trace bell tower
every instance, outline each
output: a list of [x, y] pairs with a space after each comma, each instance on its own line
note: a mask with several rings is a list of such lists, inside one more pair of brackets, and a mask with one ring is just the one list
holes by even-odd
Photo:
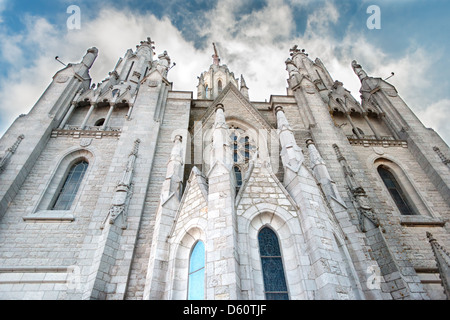
[[238, 82], [239, 80], [235, 77], [234, 73], [229, 70], [227, 66], [221, 64], [221, 60], [218, 53], [217, 47], [215, 43], [213, 43], [214, 53], [212, 57], [213, 61], [208, 71], [203, 72], [198, 78], [199, 79], [199, 83], [197, 87], [197, 95], [199, 99], [213, 100], [217, 98], [226, 86], [230, 82], [238, 88]]

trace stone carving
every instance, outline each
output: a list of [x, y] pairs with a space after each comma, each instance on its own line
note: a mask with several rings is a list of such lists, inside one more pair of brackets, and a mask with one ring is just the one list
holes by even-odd
[[166, 78], [168, 73], [171, 60], [167, 53], [167, 51], [164, 51], [164, 53], [158, 56], [158, 60], [159, 59], [156, 64], [156, 68], [164, 78]]
[[366, 78], [368, 77], [367, 73], [365, 72], [360, 64], [358, 64], [356, 60], [353, 60], [352, 63], [352, 67], [355, 73], [360, 79], [361, 81]]
[[182, 189], [183, 173], [183, 157], [182, 136], [177, 135], [174, 140], [174, 145], [171, 152], [167, 167], [166, 178], [164, 182], [162, 187], [161, 198], [161, 202], [163, 203], [174, 194], [180, 201]]
[[370, 221], [377, 227], [380, 225], [379, 221], [374, 212], [371, 204], [365, 191], [359, 184], [356, 180], [354, 174], [352, 170], [348, 164], [345, 157], [342, 154], [338, 146], [334, 143], [333, 147], [344, 172], [344, 176], [348, 186], [350, 193], [357, 205], [357, 209], [359, 214], [359, 221], [360, 229], [363, 233], [367, 231], [364, 218], [366, 218]]
[[67, 76], [61, 75], [57, 77], [56, 80], [57, 83], [64, 83], [68, 81], [69, 79], [69, 77]]
[[281, 147], [282, 147], [281, 156], [284, 167], [290, 168], [293, 172], [298, 172], [304, 160], [304, 156], [301, 148], [297, 145], [292, 128], [291, 127], [281, 106], [277, 106], [275, 109], [277, 120], [278, 131]]
[[398, 94], [396, 90], [394, 89], [384, 89], [384, 93], [385, 91], [387, 95], [391, 97], [395, 97], [399, 95]]
[[90, 144], [91, 146], [91, 144], [93, 140], [92, 138], [84, 138], [80, 140], [80, 146], [83, 147], [88, 147]]
[[313, 140], [309, 138], [306, 142], [307, 148], [309, 152], [310, 158], [310, 166], [316, 178], [321, 184], [326, 196], [328, 197], [332, 196], [336, 199], [341, 200], [340, 196], [335, 185], [335, 182], [332, 180], [327, 168], [325, 162], [317, 149]]
[[233, 163], [231, 158], [232, 158], [229, 128], [226, 123], [224, 111], [224, 105], [220, 104], [216, 106], [216, 113], [215, 122], [213, 128], [212, 153], [211, 151], [211, 166], [213, 166], [216, 162], [220, 162], [225, 165], [229, 166]]
[[434, 146], [436, 147], [433, 147], [433, 149], [438, 155], [441, 160], [445, 165], [449, 166], [450, 162], [450, 159], [447, 158], [438, 147]]
[[16, 152], [18, 147], [22, 141], [25, 137], [24, 135], [20, 135], [17, 139], [15, 143], [9, 148], [7, 150], [2, 158], [0, 158], [0, 173], [2, 173], [5, 169], [11, 156]]
[[133, 149], [129, 156], [128, 161], [121, 180], [117, 184], [111, 207], [110, 208], [107, 216], [103, 222], [101, 227], [103, 230], [109, 218], [109, 224], [114, 224], [119, 217], [121, 217], [121, 223], [120, 225], [122, 229], [127, 229], [127, 210], [129, 202], [133, 193], [133, 187], [132, 180], [135, 164], [141, 141], [138, 138], [134, 143]]
[[298, 45], [294, 45], [290, 50], [290, 56], [292, 57], [297, 54], [302, 53], [307, 56], [309, 55], [305, 53], [306, 51], [305, 49], [301, 49], [301, 51], [298, 47]]

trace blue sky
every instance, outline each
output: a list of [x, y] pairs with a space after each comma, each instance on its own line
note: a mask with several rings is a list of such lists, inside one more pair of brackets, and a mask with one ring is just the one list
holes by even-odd
[[[450, 139], [450, 129], [445, 119], [450, 110], [450, 95], [448, 75], [450, 71], [449, 51], [450, 47], [448, 14], [450, 10], [450, 0], [384, 0], [380, 1], [364, 0], [333, 1], [317, 0], [230, 0], [102, 1], [72, 0], [50, 1], [24, 1], [0, 0], [0, 136], [18, 115], [28, 112], [51, 81], [52, 76], [62, 66], [53, 59], [58, 55], [66, 63], [80, 61], [87, 48], [97, 46], [100, 54], [91, 72], [94, 82], [100, 82], [113, 68], [118, 59], [149, 35], [155, 41], [157, 54], [166, 50], [177, 65], [168, 76], [176, 90], [195, 91], [197, 76], [211, 65], [212, 41], [217, 43], [222, 61], [238, 76], [244, 73], [252, 100], [265, 101], [272, 94], [286, 94], [286, 74], [284, 62], [289, 56], [289, 48], [296, 44], [306, 49], [312, 59], [318, 57], [322, 60], [334, 79], [339, 80], [359, 99], [359, 83], [349, 64], [354, 58], [373, 76], [386, 77], [395, 71], [395, 76], [389, 80], [412, 109], [427, 126], [436, 130], [448, 143]], [[81, 8], [81, 30], [68, 30], [66, 24], [69, 14], [65, 11], [70, 4]], [[365, 24], [369, 16], [366, 11], [371, 4], [381, 8], [381, 30], [369, 30]]]

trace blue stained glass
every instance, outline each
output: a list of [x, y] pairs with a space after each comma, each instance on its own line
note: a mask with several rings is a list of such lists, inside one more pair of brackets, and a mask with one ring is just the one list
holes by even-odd
[[188, 300], [204, 300], [205, 296], [205, 252], [204, 243], [200, 240], [195, 246], [190, 256], [189, 269], [188, 294]]
[[279, 245], [278, 238], [274, 232], [271, 229], [266, 227], [261, 230], [258, 237], [259, 238], [260, 250], [261, 256], [281, 256], [280, 248]]
[[264, 288], [267, 300], [289, 300], [289, 299], [281, 254], [278, 238], [274, 232], [269, 228], [266, 227], [261, 230], [258, 236], [264, 284]]
[[238, 167], [234, 167], [235, 174], [237, 185], [239, 188], [242, 184], [242, 174], [239, 168]]
[[411, 207], [400, 186], [395, 178], [391, 172], [380, 166], [378, 169], [377, 169], [386, 187], [390, 193], [393, 199], [402, 215], [413, 215], [414, 213]]
[[74, 165], [70, 170], [67, 176], [63, 186], [60, 191], [57, 199], [52, 209], [55, 210], [69, 210], [74, 200], [85, 174], [89, 164], [85, 161], [81, 161]]

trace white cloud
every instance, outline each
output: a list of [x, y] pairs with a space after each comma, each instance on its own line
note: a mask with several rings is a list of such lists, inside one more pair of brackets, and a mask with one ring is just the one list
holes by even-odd
[[430, 127], [440, 134], [441, 138], [448, 143], [450, 140], [450, 126], [448, 126], [448, 118], [444, 115], [448, 115], [450, 111], [450, 99], [442, 99], [428, 106], [422, 110], [419, 110], [416, 114], [426, 127]]
[[[321, 59], [334, 79], [342, 81], [358, 100], [360, 84], [349, 63], [356, 58], [372, 76], [387, 77], [393, 70], [396, 75], [389, 81], [396, 86], [401, 95], [415, 112], [426, 112], [421, 106], [430, 104], [426, 97], [427, 90], [432, 85], [428, 76], [433, 58], [422, 49], [417, 49], [398, 59], [389, 56], [371, 43], [361, 34], [349, 31], [343, 39], [334, 39], [332, 30], [340, 17], [340, 13], [332, 3], [325, 3], [309, 13], [304, 34], [297, 37], [293, 36], [297, 27], [295, 19], [292, 14], [292, 5], [303, 6], [311, 1], [296, 1], [268, 0], [267, 5], [248, 14], [239, 14], [243, 2], [236, 0], [221, 0], [212, 11], [205, 12], [192, 23], [192, 30], [199, 33], [206, 43], [205, 49], [196, 49], [192, 43], [185, 40], [181, 32], [166, 18], [158, 19], [153, 15], [109, 8], [102, 9], [97, 17], [90, 21], [84, 21], [80, 31], [68, 31], [64, 26], [51, 25], [43, 19], [29, 17], [26, 30], [20, 35], [10, 36], [0, 35], [0, 39], [6, 43], [9, 49], [2, 48], [3, 59], [8, 59], [5, 51], [14, 52], [15, 61], [20, 60], [22, 64], [16, 63], [16, 72], [0, 83], [0, 93], [4, 102], [0, 107], [0, 114], [8, 114], [9, 123], [21, 113], [26, 113], [44, 91], [54, 73], [61, 67], [53, 58], [58, 55], [65, 62], [79, 62], [88, 47], [95, 46], [99, 48], [99, 56], [91, 72], [94, 82], [100, 82], [114, 67], [118, 59], [123, 56], [128, 48], [135, 48], [136, 44], [150, 36], [155, 41], [157, 54], [166, 50], [177, 66], [170, 71], [168, 80], [173, 81], [175, 90], [193, 91], [195, 96], [197, 77], [212, 64], [212, 41], [217, 43], [222, 60], [238, 78], [243, 73], [250, 90], [250, 99], [260, 101], [268, 100], [271, 94], [286, 94], [287, 74], [284, 61], [289, 57], [289, 48], [296, 44], [305, 49], [313, 60], [317, 57]], [[25, 50], [33, 50], [36, 58], [32, 64], [24, 64]], [[438, 131], [443, 130], [441, 124], [428, 123]], [[427, 116], [430, 121], [438, 120]]]
[[0, 24], [3, 23], [3, 19], [2, 14], [6, 7], [7, 1], [8, 0], [0, 0]]

